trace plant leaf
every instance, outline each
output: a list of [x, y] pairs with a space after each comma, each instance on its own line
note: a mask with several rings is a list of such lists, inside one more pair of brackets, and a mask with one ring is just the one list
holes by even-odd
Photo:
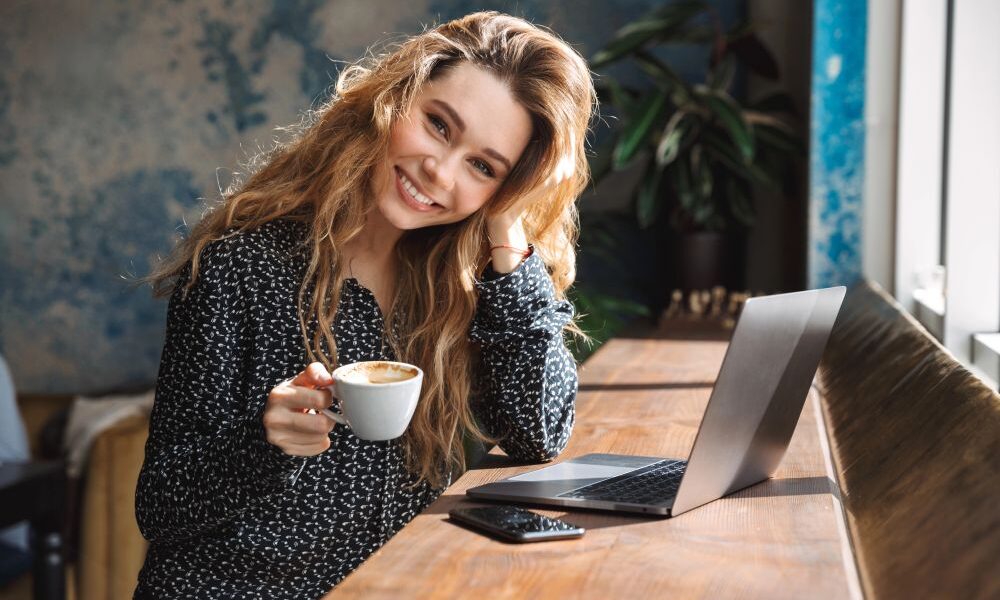
[[621, 168], [628, 164], [639, 148], [643, 145], [666, 100], [666, 93], [661, 90], [648, 96], [638, 109], [637, 114], [633, 115], [621, 136], [614, 152], [614, 162], [615, 168]]
[[715, 90], [726, 91], [730, 88], [735, 75], [736, 67], [736, 61], [730, 56], [725, 56], [715, 67], [710, 70], [709, 77], [709, 87]]
[[662, 21], [656, 20], [651, 20], [643, 23], [634, 23], [619, 31], [609, 44], [593, 55], [590, 61], [591, 68], [598, 69], [614, 62], [628, 55], [655, 37], [660, 31], [663, 25]]
[[600, 84], [595, 86], [598, 92], [599, 97], [606, 98], [611, 105], [618, 108], [623, 115], [628, 115], [634, 112], [636, 101], [634, 97], [634, 92], [631, 93], [627, 90], [615, 79], [604, 74], [600, 79]]
[[691, 187], [690, 174], [690, 166], [687, 161], [679, 160], [671, 170], [672, 180], [673, 186], [681, 209], [686, 212], [691, 213], [696, 205], [695, 196]]
[[691, 165], [694, 185], [694, 189], [696, 196], [702, 204], [711, 203], [713, 187], [713, 178], [708, 160], [703, 160], [701, 146], [696, 146], [691, 153]]
[[749, 170], [749, 166], [742, 159], [738, 152], [732, 145], [728, 138], [716, 129], [706, 129], [702, 135], [705, 150], [731, 172], [735, 175], [750, 180], [752, 176]]
[[734, 217], [743, 225], [748, 227], [753, 226], [756, 216], [753, 207], [751, 199], [749, 186], [742, 185], [738, 179], [730, 179], [727, 185], [727, 196], [729, 200], [729, 208]]
[[724, 91], [699, 87], [694, 90], [704, 101], [722, 124], [737, 148], [743, 162], [748, 164], [752, 162], [754, 154], [754, 140], [752, 128], [746, 123], [739, 105]]
[[658, 215], [661, 204], [660, 199], [660, 184], [664, 171], [656, 165], [655, 161], [650, 161], [645, 175], [638, 190], [636, 210], [638, 223], [641, 228], [647, 228], [653, 223]]
[[671, 32], [688, 30], [684, 26], [690, 20], [707, 9], [707, 3], [695, 0], [686, 0], [672, 3], [656, 10], [618, 30], [610, 42], [602, 49], [593, 55], [590, 61], [592, 68], [597, 69], [616, 61], [632, 53], [654, 39], [666, 40], [670, 38]]
[[705, 132], [704, 137], [706, 150], [735, 175], [752, 182], [768, 187], [777, 188], [780, 184], [757, 164], [743, 162], [735, 153], [732, 147], [724, 137], [714, 132]]
[[783, 127], [775, 127], [768, 124], [757, 124], [754, 129], [760, 144], [779, 151], [784, 154], [800, 154], [805, 152], [805, 146], [796, 134]]
[[690, 120], [686, 119], [688, 113], [678, 110], [673, 114], [665, 127], [660, 139], [655, 154], [656, 164], [661, 167], [668, 165], [676, 159], [682, 144], [684, 138], [687, 133], [691, 129]]
[[669, 94], [672, 102], [676, 105], [682, 105], [691, 101], [692, 93], [686, 82], [669, 66], [650, 53], [644, 51], [636, 53], [634, 59], [641, 69], [645, 72]]
[[670, 20], [680, 25], [685, 23], [698, 14], [707, 10], [710, 8], [710, 3], [703, 0], [675, 0], [675, 1], [667, 3], [651, 12], [649, 16], [656, 18]]

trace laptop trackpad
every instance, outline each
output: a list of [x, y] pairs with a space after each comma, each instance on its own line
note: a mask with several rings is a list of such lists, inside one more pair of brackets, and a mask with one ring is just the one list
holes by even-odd
[[484, 485], [468, 491], [473, 495], [480, 493], [499, 493], [520, 496], [553, 496], [640, 468], [664, 460], [660, 458], [603, 454], [589, 454], [575, 459], [513, 477], [502, 481]]

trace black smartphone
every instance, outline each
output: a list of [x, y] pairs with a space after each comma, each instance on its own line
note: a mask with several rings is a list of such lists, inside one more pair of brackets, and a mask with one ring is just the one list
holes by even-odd
[[490, 533], [503, 540], [517, 543], [564, 539], [579, 538], [585, 533], [584, 529], [558, 519], [548, 517], [519, 507], [502, 505], [497, 506], [466, 508], [454, 508], [449, 511], [450, 518], [459, 523]]

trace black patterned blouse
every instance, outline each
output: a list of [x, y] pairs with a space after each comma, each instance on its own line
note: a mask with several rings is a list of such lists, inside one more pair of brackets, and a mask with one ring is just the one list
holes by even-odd
[[[311, 459], [287, 455], [266, 441], [261, 418], [267, 396], [272, 387], [302, 371], [307, 362], [296, 310], [296, 297], [306, 266], [302, 245], [306, 226], [291, 221], [277, 221], [210, 245], [202, 253], [200, 278], [185, 299], [176, 291], [169, 302], [167, 329], [145, 457], [137, 488], [136, 513], [141, 532], [151, 542], [136, 592], [138, 598], [316, 598], [326, 593], [442, 493], [405, 470], [398, 441], [363, 441], [339, 425], [330, 433], [331, 447]], [[533, 255], [512, 273], [478, 283], [478, 310], [469, 335], [482, 351], [481, 396], [472, 402], [479, 422], [511, 457], [532, 462], [553, 459], [566, 445], [573, 425], [577, 377], [575, 363], [563, 343], [562, 328], [572, 319], [572, 305], [555, 299], [552, 283], [541, 259]], [[341, 364], [394, 357], [383, 339], [383, 318], [371, 292], [351, 278], [345, 284], [334, 329]]]

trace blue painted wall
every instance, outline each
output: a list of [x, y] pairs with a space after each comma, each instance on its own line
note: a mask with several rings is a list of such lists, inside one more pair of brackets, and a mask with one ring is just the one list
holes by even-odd
[[[375, 41], [419, 31], [423, 25], [488, 8], [506, 11], [552, 27], [587, 56], [601, 46], [617, 28], [658, 4], [655, 0], [525, 0], [487, 3], [464, 0], [214, 1], [153, 0], [141, 3], [97, 0], [86, 2], [36, 1], [0, 3], [0, 350], [9, 362], [20, 391], [36, 393], [95, 393], [146, 386], [154, 382], [162, 343], [166, 303], [152, 300], [148, 288], [129, 285], [135, 275], [145, 275], [158, 257], [168, 252], [185, 223], [197, 220], [205, 200], [215, 201], [242, 159], [270, 143], [274, 127], [298, 122], [301, 111], [317, 100], [332, 82], [342, 63], [359, 57]], [[719, 1], [724, 16], [742, 9], [740, 0]]]
[[810, 205], [808, 279], [810, 287], [850, 284], [862, 274], [862, 205], [865, 133], [864, 114], [867, 0], [815, 0], [814, 19], [810, 160]]

